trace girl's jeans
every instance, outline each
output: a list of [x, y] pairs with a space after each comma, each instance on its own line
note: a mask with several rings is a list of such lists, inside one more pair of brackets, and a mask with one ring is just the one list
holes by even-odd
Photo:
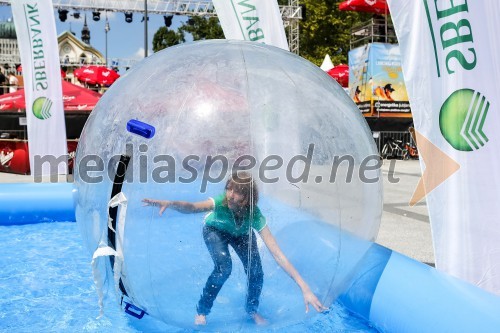
[[[242, 262], [248, 279], [248, 288], [246, 300], [246, 310], [250, 315], [256, 313], [259, 303], [259, 298], [261, 293], [263, 282], [263, 273], [255, 235], [253, 231], [249, 234], [241, 236], [234, 236], [209, 226], [205, 226], [203, 230], [203, 237], [214, 264], [214, 268], [207, 281], [197, 307], [198, 314], [203, 315], [208, 315], [219, 292], [231, 273], [232, 269], [232, 262], [229, 251], [228, 245], [231, 245]], [[250, 242], [251, 247], [249, 252]]]

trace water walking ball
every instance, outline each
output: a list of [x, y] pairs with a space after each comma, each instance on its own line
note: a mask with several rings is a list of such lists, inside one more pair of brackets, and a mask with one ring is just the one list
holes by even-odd
[[[138, 316], [146, 314], [178, 327], [192, 328], [197, 303], [213, 265], [202, 236], [204, 214], [183, 214], [169, 209], [159, 217], [158, 207], [142, 206], [142, 198], [173, 200], [201, 201], [224, 194], [225, 182], [234, 170], [245, 170], [253, 175], [259, 194], [258, 205], [281, 249], [325, 306], [331, 306], [347, 287], [355, 269], [378, 232], [382, 199], [379, 158], [369, 129], [360, 112], [341, 87], [318, 67], [294, 54], [267, 45], [240, 41], [217, 40], [191, 43], [158, 52], [133, 67], [107, 91], [91, 114], [81, 136], [77, 152], [75, 168], [76, 216], [85, 244], [92, 254], [102, 281], [108, 281]], [[318, 314], [313, 310], [306, 314], [300, 289], [277, 264], [261, 240], [257, 235], [264, 274], [264, 283], [258, 311], [269, 321], [269, 328], [285, 327], [313, 319]], [[233, 263], [232, 272], [215, 301], [208, 319], [207, 329], [219, 331], [253, 330], [244, 309], [248, 281], [238, 256], [230, 250]]]

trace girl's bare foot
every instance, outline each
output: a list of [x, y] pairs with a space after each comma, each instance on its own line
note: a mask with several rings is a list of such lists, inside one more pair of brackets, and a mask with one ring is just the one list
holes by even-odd
[[195, 315], [195, 317], [194, 324], [197, 325], [206, 325], [206, 316], [204, 315], [200, 315], [199, 314]]
[[268, 324], [267, 320], [259, 314], [257, 313], [253, 313], [251, 316], [255, 323], [256, 324], [260, 326], [263, 326]]

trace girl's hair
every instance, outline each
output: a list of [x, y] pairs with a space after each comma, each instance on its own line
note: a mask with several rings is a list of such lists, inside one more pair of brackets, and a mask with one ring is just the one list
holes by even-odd
[[[230, 188], [244, 196], [244, 209], [249, 210], [257, 205], [259, 197], [258, 190], [255, 182], [251, 174], [247, 172], [236, 172], [231, 175], [227, 181], [225, 186], [225, 190]], [[227, 207], [227, 198], [224, 198], [223, 204]]]

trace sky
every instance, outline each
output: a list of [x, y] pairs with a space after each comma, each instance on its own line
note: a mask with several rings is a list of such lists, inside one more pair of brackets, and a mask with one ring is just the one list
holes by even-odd
[[[107, 37], [108, 41], [108, 58], [115, 58], [141, 60], [144, 56], [144, 22], [140, 22], [143, 16], [141, 13], [133, 13], [133, 22], [126, 24], [124, 13], [120, 12], [107, 12], [109, 22], [110, 30]], [[67, 21], [63, 22], [59, 21], [59, 16], [56, 9], [54, 13], [56, 23], [56, 27], [58, 35], [66, 31], [72, 31], [76, 33], [76, 37], [81, 38], [81, 32], [84, 22], [84, 15], [87, 14], [87, 24], [90, 30], [90, 44], [105, 56], [106, 35], [104, 30], [105, 24], [106, 13], [102, 12], [100, 21], [93, 21], [91, 11], [86, 12], [82, 11], [79, 20], [70, 15], [74, 12], [69, 10]], [[148, 31], [148, 55], [152, 55], [152, 41], [155, 33], [164, 23], [163, 15], [153, 14], [149, 14]], [[10, 6], [0, 6], [0, 20], [5, 21], [12, 17], [12, 11]], [[176, 29], [189, 18], [175, 15], [173, 19], [171, 29]]]

